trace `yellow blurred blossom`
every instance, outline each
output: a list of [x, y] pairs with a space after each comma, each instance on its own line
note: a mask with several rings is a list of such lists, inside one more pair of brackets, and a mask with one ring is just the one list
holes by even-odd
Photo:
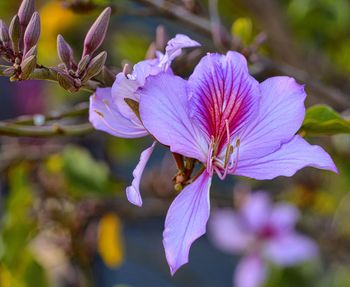
[[64, 162], [62, 156], [59, 154], [54, 154], [50, 156], [47, 161], [46, 166], [49, 172], [54, 173], [58, 173], [62, 171], [64, 164]]
[[56, 45], [57, 35], [63, 32], [74, 24], [78, 19], [76, 15], [70, 10], [63, 7], [58, 1], [53, 0], [48, 2], [42, 7], [40, 11], [41, 19], [41, 25], [42, 29], [39, 45], [39, 57], [41, 61], [48, 65], [53, 64], [57, 61]]
[[124, 259], [124, 250], [122, 234], [122, 224], [119, 218], [114, 214], [110, 213], [103, 216], [99, 222], [98, 233], [98, 251], [104, 262], [108, 267], [113, 268], [119, 267], [122, 263]]

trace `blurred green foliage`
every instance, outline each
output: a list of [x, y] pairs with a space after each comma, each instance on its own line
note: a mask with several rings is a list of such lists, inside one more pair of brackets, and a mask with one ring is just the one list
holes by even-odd
[[350, 133], [350, 121], [343, 118], [335, 111], [331, 107], [323, 105], [316, 105], [311, 107], [306, 111], [306, 115], [303, 124], [300, 131], [306, 135], [332, 135], [342, 133]]

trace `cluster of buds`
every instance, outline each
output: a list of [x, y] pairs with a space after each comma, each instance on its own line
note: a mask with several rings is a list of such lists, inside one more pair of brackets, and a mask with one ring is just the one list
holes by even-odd
[[17, 15], [14, 16], [9, 27], [0, 19], [0, 55], [3, 59], [12, 64], [12, 65], [2, 72], [3, 74], [9, 77], [13, 81], [24, 80], [28, 79], [37, 66], [37, 45], [40, 35], [40, 18], [39, 13], [35, 11], [34, 0], [24, 0], [19, 9]]
[[106, 8], [101, 14], [91, 27], [85, 38], [83, 53], [79, 62], [76, 61], [73, 54], [73, 50], [69, 44], [65, 40], [60, 34], [57, 39], [57, 46], [59, 58], [62, 62], [56, 70], [59, 84], [65, 89], [71, 92], [76, 92], [90, 80], [100, 74], [105, 67], [105, 64], [108, 52], [104, 51], [95, 56], [94, 54], [104, 41], [109, 23], [111, 12], [111, 8]]

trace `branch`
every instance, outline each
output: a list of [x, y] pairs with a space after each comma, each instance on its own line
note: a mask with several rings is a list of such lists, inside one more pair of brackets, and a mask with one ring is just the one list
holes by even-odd
[[0, 135], [4, 136], [27, 137], [41, 137], [64, 136], [78, 136], [83, 135], [89, 133], [93, 131], [93, 127], [88, 123], [79, 124], [75, 125], [64, 125], [57, 123], [55, 123], [49, 126], [28, 126], [15, 124], [7, 122], [0, 122]]
[[54, 111], [45, 116], [39, 115], [24, 115], [13, 119], [7, 120], [4, 122], [20, 125], [35, 125], [37, 121], [38, 120], [36, 120], [38, 116], [42, 116], [45, 121], [61, 120], [63, 118], [82, 116], [88, 114], [89, 108], [89, 103], [87, 102], [82, 102], [73, 107], [69, 110], [68, 111], [60, 112]]
[[[52, 69], [39, 65], [31, 74], [29, 78], [29, 79], [36, 80], [44, 80], [58, 83], [57, 72]], [[88, 80], [81, 89], [86, 91], [89, 92], [93, 92], [101, 85], [98, 81]], [[9, 66], [0, 65], [0, 76], [5, 76], [4, 72]]]
[[[85, 123], [70, 125], [55, 122], [50, 124], [49, 121], [57, 121], [64, 118], [84, 116], [88, 113], [89, 107], [89, 103], [83, 102], [64, 112], [52, 112], [46, 116], [42, 115], [26, 116], [21, 116], [17, 118], [0, 122], [0, 135], [7, 136], [39, 137], [62, 136], [77, 136], [86, 134], [94, 130], [93, 129], [90, 123]], [[38, 125], [38, 117], [42, 117], [43, 122]]]

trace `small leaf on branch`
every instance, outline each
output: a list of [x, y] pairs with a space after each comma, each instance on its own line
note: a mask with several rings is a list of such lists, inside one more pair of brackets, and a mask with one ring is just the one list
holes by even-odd
[[57, 76], [58, 81], [61, 87], [62, 87], [66, 90], [67, 90], [71, 92], [75, 92], [77, 90], [74, 84], [75, 83], [73, 78], [68, 75], [64, 73], [58, 73]]
[[37, 54], [37, 47], [36, 45], [34, 46], [24, 55], [23, 60], [24, 60], [32, 56], [36, 56]]
[[102, 69], [105, 64], [107, 57], [107, 52], [104, 51], [91, 60], [86, 70], [86, 72], [82, 80], [83, 83], [87, 81], [95, 76], [100, 73]]
[[29, 77], [36, 67], [37, 61], [37, 59], [35, 55], [32, 55], [24, 60], [21, 64], [21, 80], [25, 80], [29, 78]]
[[83, 57], [78, 64], [77, 73], [78, 76], [82, 75], [85, 71], [90, 61], [91, 57], [88, 55], [87, 55]]
[[332, 135], [344, 133], [350, 133], [350, 121], [346, 120], [339, 114], [330, 107], [325, 105], [317, 105], [310, 108], [306, 111], [306, 115], [302, 126], [300, 132], [306, 135]]

